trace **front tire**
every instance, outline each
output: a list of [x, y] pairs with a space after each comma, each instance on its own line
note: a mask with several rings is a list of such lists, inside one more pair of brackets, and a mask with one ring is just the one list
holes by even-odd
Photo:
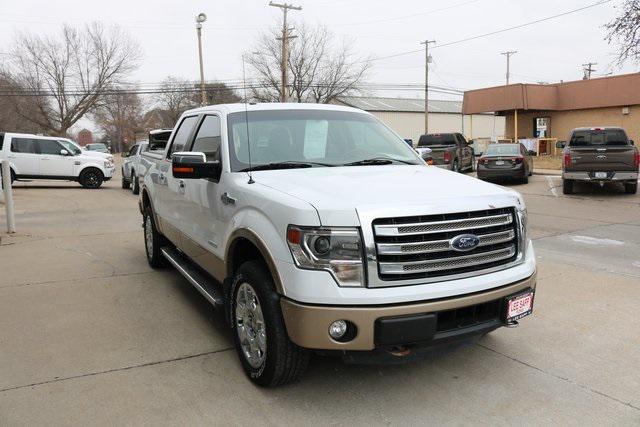
[[99, 169], [91, 167], [84, 170], [81, 173], [78, 180], [82, 187], [89, 189], [95, 189], [99, 188], [102, 184], [104, 180], [104, 175]]
[[573, 194], [573, 190], [574, 184], [572, 180], [567, 179], [563, 179], [563, 194], [567, 195], [572, 194]]
[[122, 189], [129, 189], [130, 187], [130, 182], [125, 178], [124, 169], [122, 171], [122, 177], [121, 181]]
[[298, 380], [307, 367], [310, 355], [309, 351], [297, 346], [289, 340], [280, 308], [280, 297], [275, 290], [273, 279], [263, 262], [253, 260], [243, 263], [238, 270], [231, 285], [230, 311], [235, 347], [244, 371], [251, 381], [260, 386], [271, 387], [285, 384]]
[[168, 264], [166, 258], [162, 255], [161, 248], [168, 245], [168, 241], [157, 229], [151, 208], [147, 207], [144, 211], [143, 227], [144, 231], [145, 247], [148, 264], [154, 269], [165, 268]]
[[459, 167], [459, 163], [457, 159], [453, 161], [452, 167], [452, 171], [457, 172], [461, 171], [460, 170]]
[[624, 185], [626, 194], [635, 194], [637, 193], [638, 183], [636, 182], [634, 183], [625, 183]]
[[131, 176], [132, 194], [137, 195], [139, 194], [139, 189], [140, 191], [139, 185], [139, 181], [137, 177], [133, 171], [132, 172]]

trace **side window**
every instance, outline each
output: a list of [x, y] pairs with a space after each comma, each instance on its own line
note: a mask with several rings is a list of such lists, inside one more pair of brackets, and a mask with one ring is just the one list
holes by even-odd
[[2, 133], [0, 133], [0, 151], [2, 151], [4, 140], [4, 134]]
[[168, 154], [169, 159], [173, 153], [176, 152], [184, 151], [185, 145], [187, 144], [189, 136], [191, 135], [192, 131], [195, 126], [199, 116], [191, 116], [183, 119], [179, 126], [173, 139], [172, 144], [170, 148]]
[[17, 153], [27, 153], [36, 154], [36, 146], [35, 142], [36, 140], [28, 138], [13, 138], [11, 141], [11, 151]]
[[206, 156], [208, 161], [213, 160], [220, 160], [221, 132], [221, 121], [218, 116], [210, 115], [206, 115], [196, 135], [191, 151], [196, 152], [203, 152]]
[[60, 155], [60, 151], [64, 148], [55, 140], [45, 139], [36, 140], [39, 146], [39, 150], [40, 154], [45, 155]]
[[134, 156], [136, 154], [138, 147], [138, 145], [133, 145], [135, 146], [132, 146], [128, 154], [128, 156]]

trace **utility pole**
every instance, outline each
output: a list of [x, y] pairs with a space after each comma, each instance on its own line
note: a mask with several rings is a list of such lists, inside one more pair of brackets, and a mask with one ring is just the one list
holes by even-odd
[[506, 85], [509, 85], [510, 81], [510, 57], [518, 52], [516, 51], [506, 51], [508, 52], [503, 52], [500, 54], [506, 56]]
[[424, 100], [425, 105], [424, 128], [424, 133], [427, 134], [429, 133], [428, 120], [428, 116], [429, 108], [428, 104], [429, 96], [429, 63], [431, 62], [431, 58], [429, 54], [429, 44], [435, 43], [435, 40], [426, 40], [420, 44], [425, 45], [425, 102]]
[[281, 4], [270, 1], [269, 5], [273, 7], [277, 7], [283, 10], [283, 21], [282, 36], [276, 39], [281, 40], [282, 44], [281, 63], [281, 102], [287, 102], [287, 91], [288, 63], [288, 57], [289, 51], [288, 44], [289, 40], [298, 37], [296, 36], [290, 36], [287, 24], [287, 18], [288, 10], [302, 10], [302, 7], [285, 3]]
[[591, 78], [591, 74], [596, 71], [593, 67], [593, 66], [598, 64], [594, 62], [589, 62], [585, 64], [582, 64], [584, 72], [584, 78], [582, 79], [587, 80]]
[[201, 13], [196, 16], [196, 25], [198, 41], [199, 58], [200, 76], [201, 103], [201, 107], [202, 106], [206, 105], [206, 98], [205, 83], [203, 65], [203, 60], [202, 47], [201, 34], [202, 24], [206, 21], [207, 17], [205, 13]]

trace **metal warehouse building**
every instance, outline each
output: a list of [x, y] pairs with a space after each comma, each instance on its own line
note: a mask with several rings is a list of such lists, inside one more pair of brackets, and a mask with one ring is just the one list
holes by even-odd
[[[361, 109], [371, 113], [393, 129], [404, 138], [411, 139], [416, 143], [424, 131], [424, 99], [368, 97], [340, 97], [336, 103]], [[446, 100], [429, 100], [429, 129], [430, 133], [458, 132], [463, 133], [468, 139], [475, 138], [492, 138], [503, 137], [505, 130], [505, 119], [489, 113], [482, 113], [462, 116], [462, 102]]]

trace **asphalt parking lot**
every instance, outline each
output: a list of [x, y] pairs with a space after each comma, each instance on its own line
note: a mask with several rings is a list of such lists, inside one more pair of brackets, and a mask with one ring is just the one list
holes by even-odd
[[356, 366], [316, 356], [302, 382], [277, 389], [257, 389], [244, 376], [232, 346], [231, 335], [219, 316], [175, 270], [152, 271], [146, 262], [136, 196], [119, 188], [118, 176], [99, 190], [82, 190], [77, 184], [17, 183], [15, 193], [18, 234], [0, 241], [0, 425], [222, 424], [226, 425], [333, 424], [369, 425], [428, 424], [640, 425], [640, 195], [625, 195], [620, 188], [614, 195], [601, 188], [563, 197], [559, 177], [535, 175], [528, 185], [511, 186], [524, 194], [530, 214], [530, 228], [539, 261], [538, 284], [534, 314], [514, 329], [502, 328], [472, 345], [415, 363], [397, 366]]

